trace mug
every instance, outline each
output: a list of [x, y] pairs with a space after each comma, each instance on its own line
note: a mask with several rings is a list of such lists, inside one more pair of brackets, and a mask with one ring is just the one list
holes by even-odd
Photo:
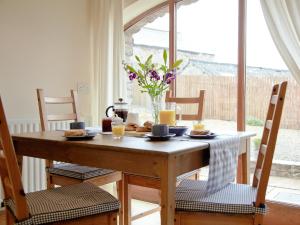
[[155, 124], [154, 126], [153, 124], [152, 131], [153, 136], [164, 137], [162, 136], [167, 136], [169, 133], [169, 126], [165, 124]]
[[70, 129], [85, 129], [85, 122], [71, 122], [70, 125]]

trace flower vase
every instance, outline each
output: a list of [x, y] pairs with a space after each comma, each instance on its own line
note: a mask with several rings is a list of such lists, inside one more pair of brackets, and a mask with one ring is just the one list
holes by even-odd
[[162, 95], [154, 96], [152, 96], [150, 95], [152, 106], [152, 116], [155, 124], [159, 124], [159, 113], [162, 107]]

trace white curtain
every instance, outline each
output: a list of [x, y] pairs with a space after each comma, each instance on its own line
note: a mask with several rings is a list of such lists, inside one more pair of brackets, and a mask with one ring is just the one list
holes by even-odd
[[261, 4], [265, 19], [270, 32], [276, 46], [283, 59], [294, 77], [300, 85], [300, 0], [261, 0]]
[[104, 115], [106, 107], [110, 105], [120, 97], [125, 97], [126, 91], [125, 85], [126, 81], [122, 66], [122, 62], [124, 53], [124, 42], [123, 19], [123, 0], [90, 0], [91, 18], [91, 100], [92, 122], [93, 125], [97, 125]]

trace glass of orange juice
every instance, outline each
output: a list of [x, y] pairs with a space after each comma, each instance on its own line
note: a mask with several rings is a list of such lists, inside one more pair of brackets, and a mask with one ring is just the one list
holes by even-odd
[[112, 134], [114, 139], [121, 139], [125, 134], [125, 123], [121, 122], [123, 123], [115, 122], [113, 122], [111, 123], [112, 127]]
[[193, 130], [205, 130], [205, 125], [200, 121], [194, 121], [193, 124]]
[[160, 111], [159, 114], [160, 125], [161, 124], [166, 124], [170, 126], [175, 126], [176, 124], [176, 103], [174, 102], [168, 102], [166, 103], [165, 104], [165, 109]]

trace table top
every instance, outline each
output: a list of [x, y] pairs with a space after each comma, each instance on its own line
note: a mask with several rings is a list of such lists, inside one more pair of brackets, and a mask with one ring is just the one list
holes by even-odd
[[[79, 146], [89, 148], [99, 148], [111, 151], [122, 151], [129, 152], [127, 151], [138, 152], [145, 152], [149, 154], [155, 154], [170, 155], [175, 154], [186, 153], [190, 151], [196, 151], [208, 148], [208, 143], [205, 142], [205, 140], [190, 140], [182, 137], [174, 138], [168, 141], [164, 141], [154, 142], [150, 141], [146, 138], [128, 137], [126, 136], [119, 140], [113, 139], [111, 135], [98, 135], [92, 140], [83, 140], [69, 141], [63, 136], [64, 132], [62, 131], [48, 131], [44, 132], [40, 132], [24, 133], [13, 135], [13, 141], [40, 142], [59, 145], [71, 146]], [[246, 138], [251, 137], [256, 135], [252, 132], [235, 132], [229, 134], [234, 135], [238, 135], [242, 138]]]

